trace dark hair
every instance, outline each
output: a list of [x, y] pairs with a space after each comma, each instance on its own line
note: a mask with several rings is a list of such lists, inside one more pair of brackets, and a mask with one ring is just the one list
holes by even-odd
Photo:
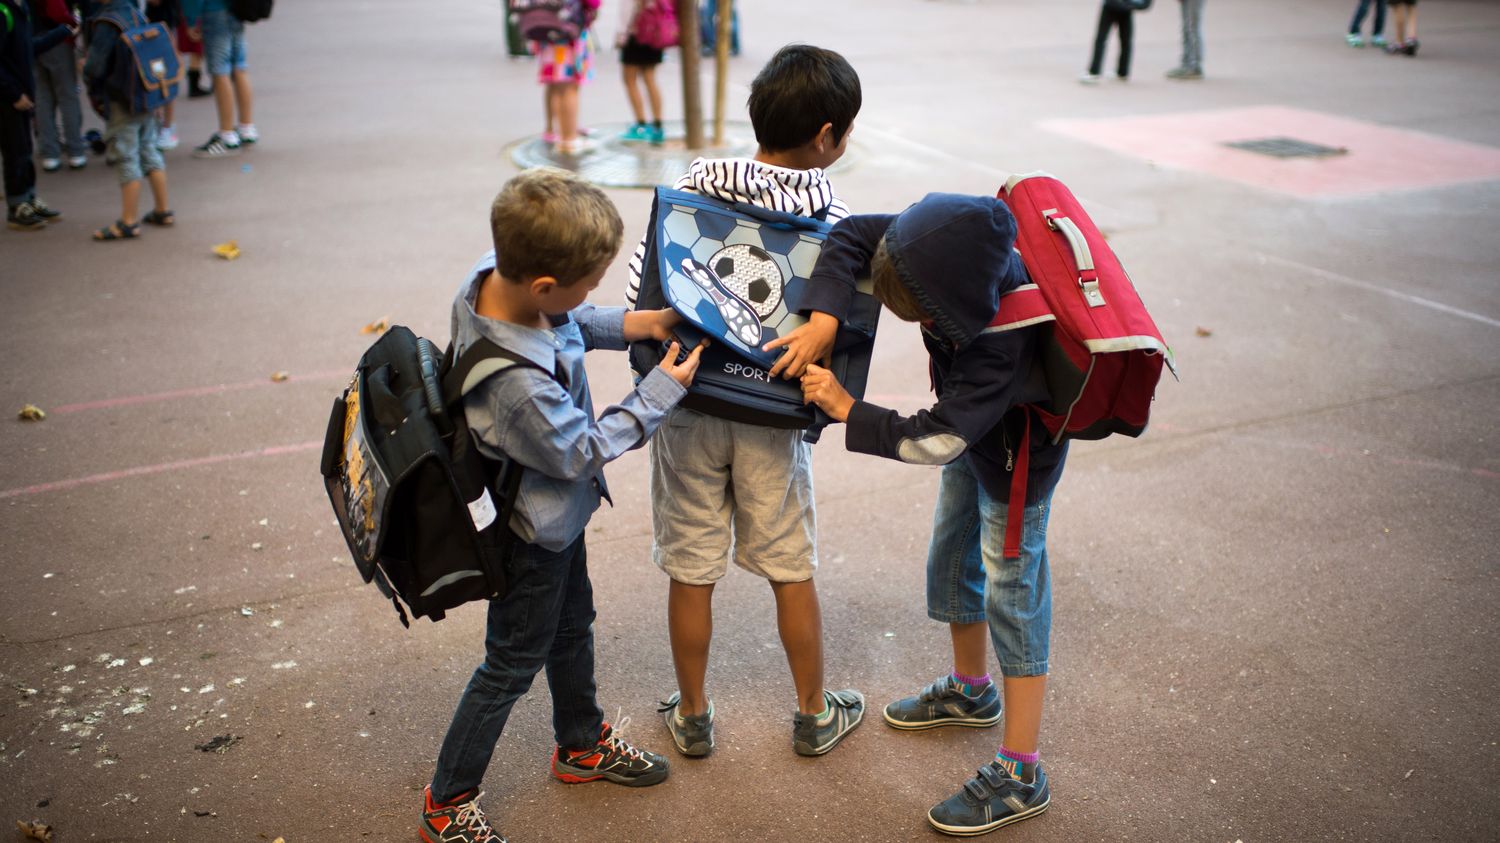
[[795, 149], [812, 141], [825, 123], [831, 124], [835, 142], [840, 142], [857, 115], [861, 105], [860, 79], [850, 64], [838, 53], [809, 45], [793, 44], [781, 48], [761, 70], [751, 84], [748, 107], [757, 142], [765, 150], [774, 152]]
[[620, 248], [624, 227], [615, 207], [603, 191], [572, 173], [558, 169], [544, 167], [524, 171], [506, 183], [491, 206], [491, 226], [500, 276], [514, 282], [528, 282], [541, 276], [553, 276], [560, 286], [569, 286], [610, 263]]
[[887, 248], [886, 239], [882, 236], [870, 265], [874, 297], [897, 317], [908, 322], [927, 322], [932, 318], [921, 305], [914, 294], [901, 279]]

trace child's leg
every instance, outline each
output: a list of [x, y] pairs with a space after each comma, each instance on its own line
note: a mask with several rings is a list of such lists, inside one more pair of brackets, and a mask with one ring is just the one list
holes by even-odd
[[239, 117], [238, 124], [248, 126], [253, 125], [253, 90], [248, 72], [242, 69], [237, 69], [231, 75], [234, 92], [234, 100]]
[[1129, 11], [1120, 12], [1118, 21], [1120, 50], [1117, 68], [1117, 75], [1121, 80], [1129, 77], [1132, 57], [1133, 43], [1133, 13]]
[[555, 634], [546, 664], [547, 679], [553, 702], [554, 731], [557, 745], [565, 749], [581, 749], [597, 743], [603, 722], [603, 712], [597, 703], [596, 692], [593, 625], [595, 617], [592, 589], [587, 570], [586, 551], [581, 538], [568, 570]]
[[559, 88], [556, 110], [560, 139], [565, 144], [570, 144], [576, 142], [578, 131], [579, 85], [575, 82], [557, 84], [553, 87]]
[[[440, 751], [431, 790], [434, 803], [448, 802], [479, 787], [514, 703], [529, 689], [537, 673], [553, 661], [555, 641], [570, 588], [579, 587], [571, 575], [575, 567], [584, 565], [582, 537], [567, 549], [555, 553], [533, 545], [522, 545], [515, 550], [511, 590], [505, 597], [490, 602], [486, 630], [485, 657], [462, 693]], [[574, 712], [587, 707], [580, 699], [593, 693], [592, 642], [589, 638], [587, 678], [582, 678], [582, 659], [574, 660], [575, 670], [548, 677], [554, 688], [572, 682], [572, 694], [565, 690], [563, 695], [574, 699]], [[582, 616], [570, 618], [575, 626]], [[577, 630], [571, 640], [578, 646]]]
[[1098, 76], [1101, 72], [1108, 35], [1113, 21], [1110, 7], [1106, 4], [1101, 6], [1097, 24], [1092, 56], [1087, 73], [1093, 76]]
[[668, 624], [674, 667], [681, 696], [678, 711], [684, 716], [705, 714], [708, 710], [708, 700], [706, 690], [706, 674], [712, 635], [712, 605], [713, 583], [697, 585], [680, 582], [674, 579], [670, 584], [668, 600]]
[[987, 577], [985, 602], [990, 634], [1004, 679], [1005, 719], [1003, 750], [1032, 755], [1037, 749], [1048, 667], [1051, 614], [1050, 575], [1045, 544], [1049, 500], [1025, 507], [1020, 558], [1006, 559], [1001, 555], [1008, 505], [981, 492], [981, 510], [984, 514], [982, 546]]
[[1406, 14], [1406, 19], [1404, 41], [1413, 41], [1417, 40], [1417, 23], [1418, 7], [1413, 4], [1403, 4], [1400, 8], [1404, 10]]
[[139, 200], [142, 182], [140, 178], [121, 184], [122, 197], [120, 221], [124, 222], [127, 226], [134, 225], [137, 221], [139, 209]]
[[1002, 745], [1017, 752], [1029, 754], [1037, 754], [1047, 675], [1017, 677], [1006, 676], [1003, 680], [1003, 693], [1005, 717]]
[[635, 65], [623, 65], [623, 79], [636, 124], [645, 124], [645, 104], [638, 85], [641, 73], [641, 68]]
[[801, 714], [821, 714], [826, 708], [824, 696], [824, 672], [820, 607], [815, 585], [812, 578], [801, 582], [787, 583], [770, 582], [776, 600], [778, 629], [791, 671]]
[[988, 670], [988, 649], [989, 631], [987, 622], [982, 621], [971, 623], [950, 623], [950, 632], [953, 654], [953, 670], [957, 673], [976, 677], [985, 675]]
[[57, 114], [61, 82], [55, 71], [54, 53], [69, 53], [67, 60], [71, 62], [71, 51], [62, 46], [35, 56], [34, 69], [36, 92], [33, 112], [37, 138], [37, 151], [42, 159], [61, 159], [61, 145], [57, 124]]
[[1371, 0], [1359, 0], [1348, 30], [1350, 35], [1358, 35], [1365, 17], [1370, 6]]
[[642, 73], [645, 83], [652, 119], [658, 127], [662, 121], [662, 100], [660, 90], [655, 79], [656, 66], [652, 65], [643, 68]]

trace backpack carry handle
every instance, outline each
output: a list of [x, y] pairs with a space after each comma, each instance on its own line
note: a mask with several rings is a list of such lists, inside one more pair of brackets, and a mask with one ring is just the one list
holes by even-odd
[[1043, 211], [1044, 217], [1052, 230], [1061, 233], [1070, 246], [1078, 272], [1078, 285], [1089, 307], [1100, 307], [1106, 304], [1099, 287], [1098, 274], [1086, 239], [1081, 229], [1069, 218], [1060, 214], [1055, 210]]
[[446, 408], [443, 401], [440, 376], [440, 357], [434, 344], [423, 336], [417, 340], [417, 350], [422, 384], [429, 411], [434, 418], [446, 419]]
[[734, 211], [760, 220], [775, 228], [794, 231], [826, 231], [830, 226], [826, 223], [815, 218], [764, 208], [749, 203], [737, 202], [732, 205]]

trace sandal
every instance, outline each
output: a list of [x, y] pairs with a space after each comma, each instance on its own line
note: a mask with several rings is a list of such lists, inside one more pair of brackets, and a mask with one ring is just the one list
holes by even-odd
[[115, 223], [94, 232], [93, 237], [96, 241], [110, 241], [137, 238], [140, 234], [140, 224], [127, 225], [120, 219]]
[[175, 216], [172, 210], [168, 210], [160, 211], [154, 210], [145, 215], [142, 219], [145, 223], [163, 227], [167, 227], [172, 226], [175, 222]]

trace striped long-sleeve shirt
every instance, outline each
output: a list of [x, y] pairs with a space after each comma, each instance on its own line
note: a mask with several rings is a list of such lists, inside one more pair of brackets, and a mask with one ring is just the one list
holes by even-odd
[[[676, 189], [701, 193], [728, 202], [742, 202], [773, 210], [805, 216], [818, 216], [825, 213], [828, 223], [835, 223], [850, 215], [849, 209], [835, 194], [831, 183], [822, 169], [796, 170], [774, 166], [746, 158], [712, 159], [701, 158], [694, 161], [687, 172], [673, 185]], [[645, 246], [644, 236], [630, 259], [626, 302], [633, 309], [639, 292]]]

